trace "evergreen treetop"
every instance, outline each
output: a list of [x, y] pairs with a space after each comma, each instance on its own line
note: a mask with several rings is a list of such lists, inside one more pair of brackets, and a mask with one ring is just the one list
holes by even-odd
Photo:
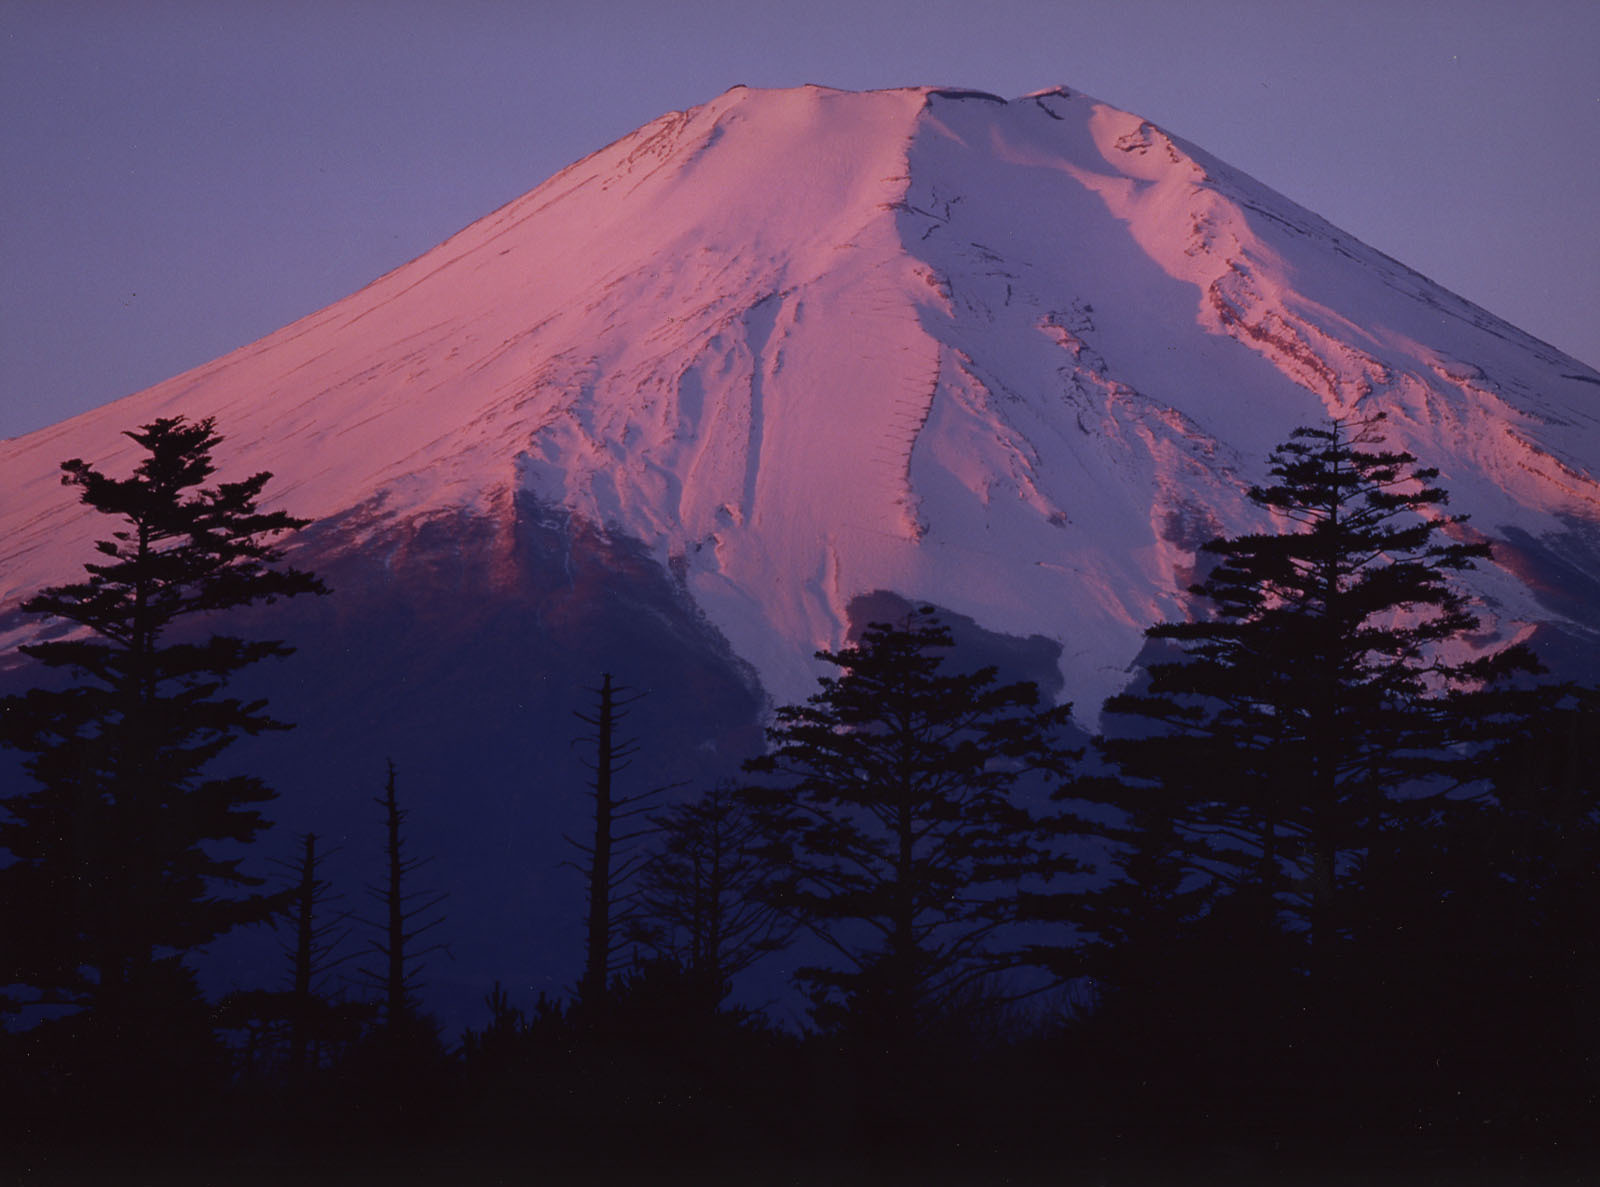
[[4, 979], [33, 987], [43, 1000], [71, 1002], [129, 1021], [187, 982], [180, 957], [238, 924], [268, 918], [277, 899], [251, 890], [263, 881], [244, 872], [241, 856], [223, 856], [221, 842], [249, 842], [267, 823], [259, 810], [274, 794], [258, 777], [215, 773], [211, 765], [238, 736], [288, 728], [267, 713], [265, 704], [226, 695], [228, 680], [253, 663], [293, 652], [285, 643], [207, 632], [224, 612], [280, 598], [328, 592], [319, 578], [281, 563], [277, 539], [308, 521], [256, 507], [269, 474], [208, 486], [219, 436], [211, 418], [192, 423], [180, 417], [158, 419], [128, 434], [146, 453], [128, 478], [110, 478], [79, 458], [63, 463], [63, 479], [90, 508], [118, 522], [79, 582], [45, 589], [23, 607], [83, 629], [20, 649], [44, 668], [61, 671], [72, 683], [4, 698], [3, 741], [21, 751], [36, 787], [8, 797], [0, 842], [15, 860], [0, 873], [0, 907], [11, 942]]
[[1020, 892], [1027, 884], [1065, 870], [1069, 863], [1051, 846], [1033, 810], [1014, 792], [1030, 773], [1060, 777], [1071, 758], [1057, 736], [1069, 719], [1070, 706], [1042, 708], [1032, 683], [999, 684], [993, 667], [965, 673], [946, 670], [951, 632], [925, 607], [898, 624], [871, 623], [855, 646], [817, 656], [837, 670], [805, 704], [781, 707], [769, 732], [771, 751], [748, 766], [773, 782], [751, 794], [765, 813], [778, 900], [831, 948], [844, 967], [805, 969], [801, 974], [825, 997], [883, 1012], [883, 1025], [904, 1038], [981, 977], [1024, 962], [1020, 950], [1005, 943], [1005, 929], [1021, 917]]
[[1114, 733], [1102, 745], [1126, 775], [1175, 801], [1186, 833], [1209, 870], [1225, 885], [1249, 884], [1334, 930], [1336, 894], [1403, 817], [1459, 791], [1472, 774], [1472, 747], [1488, 743], [1482, 702], [1466, 695], [1490, 681], [1537, 666], [1521, 645], [1475, 655], [1466, 644], [1480, 621], [1453, 577], [1489, 555], [1488, 544], [1454, 538], [1466, 517], [1447, 513], [1437, 471], [1380, 444], [1381, 417], [1296, 430], [1270, 457], [1271, 482], [1249, 494], [1289, 529], [1213, 540], [1202, 549], [1217, 565], [1193, 590], [1207, 615], [1153, 626], [1147, 637], [1177, 643], [1181, 657], [1147, 666], [1147, 686], [1113, 697], [1104, 706]]

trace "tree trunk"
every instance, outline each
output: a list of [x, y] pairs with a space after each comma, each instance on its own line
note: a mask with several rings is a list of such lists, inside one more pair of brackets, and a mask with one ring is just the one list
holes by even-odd
[[392, 760], [388, 765], [385, 799], [388, 861], [387, 926], [388, 942], [385, 986], [387, 1023], [392, 1030], [405, 1018], [409, 1011], [406, 989], [405, 964], [405, 913], [402, 893], [403, 867], [400, 832], [401, 818], [397, 801], [394, 766]]
[[307, 1026], [310, 1010], [312, 969], [314, 954], [315, 854], [315, 833], [308, 833], [305, 838], [300, 881], [297, 893], [297, 928], [294, 971], [290, 1044], [290, 1076], [297, 1083], [303, 1076], [307, 1043]]
[[611, 947], [610, 924], [610, 870], [613, 819], [612, 766], [614, 742], [615, 710], [611, 675], [605, 672], [602, 680], [597, 726], [597, 746], [595, 776], [595, 824], [590, 872], [587, 948], [585, 970], [580, 988], [580, 998], [590, 1002], [598, 1001], [606, 995]]

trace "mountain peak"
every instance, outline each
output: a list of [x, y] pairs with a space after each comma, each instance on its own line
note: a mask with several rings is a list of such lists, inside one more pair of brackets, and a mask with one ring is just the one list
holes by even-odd
[[1390, 441], [1430, 464], [1497, 558], [1470, 575], [1491, 641], [1533, 634], [1560, 675], [1600, 674], [1600, 374], [1476, 308], [1149, 121], [1060, 87], [1007, 103], [977, 92], [926, 86], [857, 94], [809, 86], [780, 92], [740, 88], [637, 129], [340, 302], [201, 368], [0, 448], [0, 689], [31, 679], [15, 646], [53, 627], [17, 610], [31, 592], [77, 578], [108, 530], [60, 485], [59, 463], [76, 456], [119, 476], [136, 460], [123, 431], [162, 416], [216, 417], [220, 481], [270, 470], [266, 502], [317, 521], [294, 542], [294, 563], [323, 575], [335, 592], [315, 607], [272, 607], [242, 631], [292, 641], [299, 652], [242, 695], [268, 697], [295, 733], [242, 741], [224, 760], [277, 786], [280, 831], [363, 838], [386, 754], [400, 767], [417, 833], [439, 848], [434, 873], [452, 894], [452, 964], [440, 990], [465, 1016], [516, 951], [519, 984], [555, 991], [580, 963], [579, 910], [559, 871], [563, 834], [578, 835], [586, 800], [569, 727], [603, 671], [644, 692], [635, 720], [653, 779], [707, 785], [760, 746], [764, 709], [814, 691], [817, 648], [835, 649], [866, 622], [931, 602], [963, 638], [962, 654], [1072, 701], [1083, 720], [1131, 679], [1151, 624], [1188, 615], [1206, 540], [1275, 526], [1247, 496], [1290, 431], [1331, 417], [1384, 412]]
[[[1484, 531], [1536, 539], [1597, 514], [1592, 372], [1418, 276], [1152, 123], [1059, 86], [1009, 102], [980, 91], [928, 86], [857, 93], [810, 86], [783, 91], [735, 87], [704, 105], [653, 120], [344, 300], [204, 367], [64, 424], [0, 446], [9, 493], [0, 521], [7, 602], [69, 575], [98, 529], [53, 483], [56, 463], [80, 455], [113, 469], [129, 454], [120, 430], [162, 415], [216, 416], [240, 472], [273, 471], [273, 495], [298, 513], [339, 522], [352, 549], [394, 525], [465, 514], [503, 523], [523, 499], [638, 544], [667, 570], [780, 699], [804, 695], [814, 650], [842, 641], [854, 599], [881, 589], [942, 605], [999, 631], [1061, 639], [1066, 687], [1088, 708], [1122, 683], [1146, 625], [1182, 612], [1198, 546], [1208, 534], [1260, 525], [1245, 495], [1270, 447], [1296, 425], [1366, 411], [1386, 410], [1396, 442], [1437, 463]], [[1539, 596], [1511, 563], [1490, 585], [1509, 631], [1540, 617]]]

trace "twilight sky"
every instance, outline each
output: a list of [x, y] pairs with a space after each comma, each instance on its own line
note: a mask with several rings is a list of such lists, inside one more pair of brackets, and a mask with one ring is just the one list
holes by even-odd
[[0, 438], [34, 430], [196, 366], [339, 299], [542, 181], [562, 167], [666, 111], [704, 102], [734, 84], [789, 86], [810, 82], [852, 89], [931, 83], [1016, 95], [1060, 83], [1144, 116], [1221, 157], [1422, 273], [1591, 365], [1600, 365], [1600, 7], [1588, 0], [788, 0], [0, 0]]

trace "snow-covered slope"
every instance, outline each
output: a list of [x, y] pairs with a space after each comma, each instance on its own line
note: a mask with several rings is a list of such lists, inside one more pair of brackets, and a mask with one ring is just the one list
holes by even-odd
[[[1130, 115], [1060, 88], [1013, 101], [928, 87], [868, 93], [733, 90], [689, 112], [669, 114], [577, 164], [349, 298], [200, 369], [44, 431], [0, 444], [0, 614], [39, 586], [73, 577], [103, 527], [71, 502], [56, 480], [59, 461], [80, 455], [116, 472], [134, 456], [119, 432], [161, 415], [216, 416], [227, 474], [272, 470], [272, 501], [333, 526], [309, 538], [310, 563], [392, 547], [397, 535], [470, 520], [481, 525], [481, 593], [515, 586], [526, 557], [516, 532], [530, 509], [643, 546], [781, 701], [807, 694], [815, 649], [842, 640], [853, 599], [879, 589], [939, 604], [995, 631], [1057, 639], [1067, 695], [1089, 711], [1124, 681], [1146, 625], [1182, 611], [1197, 543], [1258, 521], [1243, 492], [1263, 476], [1265, 452], [1298, 425], [1358, 410], [1387, 411], [1394, 439], [1436, 466], [1476, 529], [1504, 542], [1502, 567], [1478, 578], [1504, 631], [1542, 620], [1591, 639], [1582, 611], [1600, 567], [1579, 545], [1600, 514], [1600, 375], [1445, 291], [1195, 148]], [[37, 624], [0, 616], [0, 653], [15, 647]]]
[[[334, 880], [354, 888], [377, 877], [372, 797], [394, 757], [416, 836], [449, 900], [452, 962], [429, 970], [433, 999], [449, 1024], [476, 1023], [489, 984], [559, 991], [582, 967], [581, 884], [559, 865], [586, 822], [574, 718], [603, 670], [643, 692], [628, 726], [644, 745], [632, 779], [703, 786], [758, 746], [763, 697], [790, 702], [812, 691], [814, 649], [914, 598], [954, 614], [969, 654], [1072, 699], [1085, 719], [1127, 679], [1148, 624], [1183, 612], [1200, 542], [1262, 523], [1244, 493], [1293, 427], [1351, 411], [1387, 411], [1394, 437], [1432, 465], [1501, 558], [1473, 578], [1504, 635], [1539, 627], [1550, 657], [1600, 678], [1599, 375], [1419, 277], [1239, 173], [1135, 117], [1061, 89], [1014, 100], [925, 88], [869, 93], [739, 90], [641, 128], [347, 299], [198, 370], [0, 448], [0, 692], [32, 680], [14, 647], [42, 627], [15, 607], [40, 586], [73, 579], [106, 529], [59, 485], [59, 462], [76, 456], [123, 473], [137, 451], [120, 433], [159, 416], [217, 417], [223, 478], [270, 470], [269, 501], [317, 520], [295, 546], [336, 594], [263, 609], [242, 631], [293, 641], [297, 656], [246, 674], [241, 695], [265, 695], [296, 732], [242, 742], [225, 759], [279, 789], [271, 851], [288, 858], [294, 832], [312, 830], [344, 849]], [[269, 983], [276, 953], [260, 939], [214, 959], [216, 988]], [[15, 756], [0, 753], [0, 791], [17, 777]]]

